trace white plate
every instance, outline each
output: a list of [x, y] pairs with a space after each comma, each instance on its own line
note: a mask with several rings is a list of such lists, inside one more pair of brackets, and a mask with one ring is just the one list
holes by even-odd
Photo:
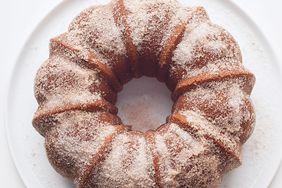
[[[245, 64], [256, 76], [257, 80], [252, 97], [255, 105], [257, 116], [257, 121], [256, 128], [253, 135], [249, 141], [244, 145], [242, 157], [243, 165], [225, 176], [222, 187], [232, 187], [248, 188], [252, 187], [261, 188], [267, 187], [271, 181], [278, 166], [282, 155], [281, 145], [282, 141], [282, 127], [280, 124], [280, 111], [282, 104], [281, 98], [282, 94], [280, 86], [281, 82], [278, 63], [268, 43], [253, 22], [238, 8], [230, 2], [226, 0], [181, 0], [188, 5], [202, 5], [207, 9], [212, 20], [228, 29], [238, 41], [242, 49]], [[36, 109], [37, 105], [33, 93], [33, 83], [36, 71], [42, 63], [48, 56], [48, 43], [50, 38], [66, 31], [67, 26], [75, 15], [91, 4], [100, 3], [105, 3], [108, 1], [98, 0], [75, 0], [73, 1], [65, 1], [48, 14], [44, 20], [37, 27], [25, 45], [16, 63], [10, 84], [7, 100], [6, 113], [6, 122], [7, 134], [12, 155], [18, 170], [27, 187], [46, 188], [61, 188], [72, 187], [72, 184], [66, 179], [57, 174], [50, 165], [46, 157], [43, 144], [44, 140], [33, 128], [31, 124], [32, 116]], [[131, 122], [130, 117], [125, 117], [126, 106], [134, 105], [134, 103], [139, 97], [139, 104], [146, 106], [155, 107], [148, 109], [156, 114], [157, 110], [161, 111], [160, 115], [148, 117], [158, 122], [164, 122], [164, 116], [169, 114], [169, 107], [171, 107], [171, 102], [169, 99], [169, 92], [161, 85], [156, 82], [152, 82], [151, 79], [145, 78], [138, 81], [133, 81], [126, 86], [123, 92], [120, 93], [118, 106], [124, 111], [119, 114], [129, 122]]]

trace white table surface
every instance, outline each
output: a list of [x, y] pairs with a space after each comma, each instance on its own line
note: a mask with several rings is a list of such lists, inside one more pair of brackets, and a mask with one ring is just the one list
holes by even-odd
[[[46, 0], [42, 1], [36, 0], [0, 0], [0, 61], [0, 116], [3, 116], [3, 103], [7, 87], [10, 74], [14, 63], [20, 50], [27, 38], [38, 23], [50, 10], [60, 2], [60, 0]], [[276, 0], [234, 0], [234, 2], [242, 8], [256, 23], [261, 29], [271, 44], [279, 59], [282, 67], [282, 46], [281, 48], [282, 40], [282, 1]], [[7, 144], [3, 122], [0, 122], [0, 177], [1, 183], [0, 187], [4, 187], [21, 188], [25, 187], [18, 174], [11, 158]], [[281, 167], [269, 188], [278, 188], [282, 187], [282, 169]]]

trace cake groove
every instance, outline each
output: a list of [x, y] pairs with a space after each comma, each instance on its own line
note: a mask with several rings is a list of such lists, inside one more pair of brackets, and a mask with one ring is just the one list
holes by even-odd
[[117, 110], [118, 111], [116, 107], [104, 100], [98, 100], [100, 101], [95, 101], [95, 103], [80, 104], [72, 105], [67, 105], [63, 107], [65, 108], [57, 108], [50, 111], [42, 112], [43, 111], [38, 111], [34, 116], [32, 123], [34, 127], [38, 130], [40, 130], [40, 128], [37, 128], [40, 126], [40, 122], [44, 122], [44, 119], [47, 119], [52, 116], [56, 114], [62, 113], [62, 112], [78, 110], [93, 112], [96, 111], [102, 111], [109, 112], [113, 114], [117, 114]]
[[160, 58], [160, 65], [158, 71], [158, 80], [162, 81], [166, 81], [168, 72], [168, 64], [170, 63], [172, 56], [173, 51], [177, 48], [176, 47], [181, 40], [182, 39], [185, 28], [185, 24], [184, 23], [180, 23], [175, 29], [175, 30], [172, 35], [167, 41], [164, 46], [164, 48], [161, 53]]
[[246, 83], [243, 89], [247, 94], [250, 94], [252, 90], [254, 82], [255, 82], [253, 74], [247, 71], [241, 70], [235, 70], [233, 71], [222, 71], [215, 74], [206, 74], [200, 75], [187, 79], [181, 80], [177, 85], [172, 95], [173, 100], [177, 100], [178, 97], [184, 93], [199, 85], [208, 83], [209, 82], [214, 82], [212, 81], [231, 79], [242, 78], [246, 80]]
[[160, 170], [159, 163], [160, 161], [158, 153], [155, 150], [155, 146], [154, 148], [155, 143], [154, 132], [152, 131], [147, 131], [145, 135], [146, 140], [150, 147], [149, 147], [152, 153], [153, 160], [154, 172], [155, 172], [154, 174], [155, 182], [157, 186], [157, 187], [162, 188], [163, 186], [161, 185], [161, 181]]
[[131, 36], [132, 31], [127, 22], [127, 13], [126, 9], [124, 5], [124, 0], [116, 0], [114, 6], [114, 13], [113, 13], [116, 25], [120, 28], [123, 28], [121, 29], [123, 36], [125, 45], [127, 53], [131, 66], [132, 72], [133, 72], [135, 77], [137, 78], [141, 76], [141, 74], [139, 70], [138, 59], [138, 54], [136, 46], [133, 43]]

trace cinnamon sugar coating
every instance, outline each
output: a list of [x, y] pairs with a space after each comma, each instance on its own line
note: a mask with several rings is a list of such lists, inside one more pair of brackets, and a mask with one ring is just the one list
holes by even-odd
[[[90, 7], [78, 15], [72, 22], [66, 32], [50, 40], [50, 55], [37, 72], [34, 85], [35, 97], [39, 105], [33, 119], [33, 125], [40, 134], [45, 137], [45, 143], [48, 159], [58, 173], [73, 180], [77, 188], [108, 187], [197, 187], [201, 188], [218, 187], [225, 173], [241, 165], [240, 155], [242, 146], [250, 136], [254, 128], [255, 115], [250, 96], [255, 80], [254, 75], [244, 68], [239, 46], [234, 38], [224, 28], [212, 23], [203, 7], [183, 7], [177, 0], [112, 0], [109, 4]], [[155, 77], [166, 84], [172, 92], [172, 97], [175, 102], [172, 111], [165, 124], [156, 129], [145, 132], [132, 131], [131, 127], [123, 124], [117, 114], [116, 102], [117, 94], [128, 81], [144, 75]]]

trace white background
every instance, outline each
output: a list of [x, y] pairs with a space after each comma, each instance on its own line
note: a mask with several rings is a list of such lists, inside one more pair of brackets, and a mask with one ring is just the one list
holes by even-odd
[[[36, 0], [0, 0], [0, 78], [0, 115], [3, 116], [3, 102], [5, 99], [5, 94], [7, 87], [10, 73], [17, 56], [28, 37], [41, 19], [55, 6], [61, 1], [59, 0], [46, 0], [42, 1]], [[242, 8], [255, 22], [259, 26], [270, 42], [277, 55], [279, 55], [281, 66], [282, 67], [282, 18], [282, 2], [278, 0], [267, 0], [269, 1], [261, 0], [234, 0], [234, 2]], [[2, 122], [0, 122], [0, 177], [1, 183], [0, 187], [7, 187], [20, 188], [24, 187], [23, 183], [18, 175], [10, 156], [5, 135], [5, 130]], [[278, 188], [282, 187], [282, 168], [275, 178], [270, 188]]]

